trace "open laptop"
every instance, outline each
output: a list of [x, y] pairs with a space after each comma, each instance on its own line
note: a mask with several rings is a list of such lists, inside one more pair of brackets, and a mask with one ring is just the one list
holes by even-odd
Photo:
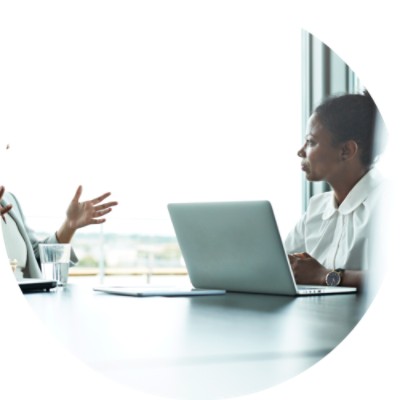
[[348, 287], [306, 286], [296, 285], [285, 249], [278, 228], [270, 201], [246, 201], [244, 202], [182, 203], [169, 204], [168, 208], [182, 254], [185, 261], [191, 282], [195, 288], [220, 289], [237, 292], [298, 296], [299, 295], [315, 295], [345, 293], [354, 293], [357, 289]]

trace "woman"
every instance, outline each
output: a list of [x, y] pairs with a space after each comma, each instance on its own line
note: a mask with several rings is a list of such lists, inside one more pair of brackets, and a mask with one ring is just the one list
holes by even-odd
[[[17, 259], [18, 263], [18, 267], [22, 272], [18, 278], [26, 277], [33, 278], [37, 278], [41, 277], [41, 273], [39, 265], [39, 242], [35, 236], [34, 232], [26, 226], [25, 219], [21, 208], [15, 196], [10, 193], [5, 192], [4, 187], [0, 186], [0, 209], [1, 221], [6, 250], [10, 259]], [[106, 193], [92, 200], [88, 201], [80, 202], [80, 198], [82, 193], [82, 187], [79, 186], [67, 210], [65, 221], [55, 233], [44, 240], [47, 243], [70, 243], [77, 229], [93, 224], [100, 224], [105, 222], [104, 216], [113, 210], [111, 208], [117, 205], [115, 201], [106, 203], [102, 203], [111, 193]], [[78, 260], [75, 254], [72, 250], [71, 259], [71, 265], [75, 264]]]
[[285, 244], [296, 282], [300, 284], [336, 285], [353, 286], [361, 289], [368, 269], [368, 240], [373, 219], [383, 187], [380, 175], [373, 167], [379, 149], [374, 145], [375, 121], [378, 111], [372, 98], [367, 92], [330, 98], [319, 106], [309, 119], [308, 130], [303, 147], [297, 152], [301, 160], [301, 167], [309, 181], [326, 181], [333, 191], [320, 194], [311, 198], [307, 211], [291, 233], [287, 237]]

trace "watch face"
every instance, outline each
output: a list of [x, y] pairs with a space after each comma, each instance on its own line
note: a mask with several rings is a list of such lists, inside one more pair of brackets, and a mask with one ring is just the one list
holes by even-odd
[[340, 282], [340, 274], [335, 271], [331, 271], [327, 276], [326, 278], [326, 282], [328, 286], [338, 286]]

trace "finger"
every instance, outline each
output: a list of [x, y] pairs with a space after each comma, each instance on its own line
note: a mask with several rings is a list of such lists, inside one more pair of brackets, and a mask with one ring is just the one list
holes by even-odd
[[91, 200], [90, 202], [95, 205], [96, 204], [100, 203], [101, 202], [106, 198], [110, 196], [111, 194], [112, 193], [108, 192], [96, 198]]
[[297, 258], [302, 258], [302, 257], [304, 253], [299, 253], [300, 252], [296, 253], [291, 253], [290, 256]]
[[12, 206], [11, 204], [6, 206], [1, 208], [0, 211], [1, 216], [5, 215], [7, 213], [11, 210]]
[[2, 199], [5, 192], [5, 188], [4, 186], [0, 186], [0, 200]]
[[95, 224], [93, 225], [101, 224], [107, 221], [105, 220], [107, 219], [103, 218], [101, 219], [92, 219], [89, 224]]
[[302, 258], [296, 257], [292, 264], [291, 265], [294, 272], [296, 272], [304, 268], [307, 264], [308, 260]]
[[303, 252], [301, 253], [295, 253], [294, 256], [299, 259], [304, 259], [309, 258], [309, 255], [307, 253]]
[[293, 253], [290, 255], [291, 259], [292, 263], [293, 263], [297, 260], [303, 259], [304, 258], [303, 253]]
[[96, 211], [94, 217], [97, 218], [107, 214], [111, 212], [112, 210], [110, 207], [109, 209], [98, 211]]
[[114, 206], [118, 205], [118, 202], [114, 201], [112, 202], [111, 202], [99, 205], [95, 207], [95, 210], [98, 211], [102, 210], [106, 208], [114, 207]]
[[75, 194], [72, 201], [75, 202], [79, 202], [80, 196], [81, 198], [82, 191], [83, 189], [81, 185], [79, 185]]

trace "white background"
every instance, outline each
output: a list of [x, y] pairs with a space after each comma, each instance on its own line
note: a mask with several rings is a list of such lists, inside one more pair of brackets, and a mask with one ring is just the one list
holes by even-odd
[[[104, 228], [108, 230], [141, 230], [137, 222], [121, 225], [126, 218], [168, 218], [166, 204], [170, 202], [269, 199], [274, 205], [284, 236], [300, 215], [301, 171], [296, 153], [301, 144], [301, 128], [300, 61], [301, 37], [299, 26], [285, 23], [276, 27], [274, 13], [257, 13], [257, 7], [241, 4], [226, 7], [223, 3], [164, 2], [98, 1], [84, 0], [55, 6], [53, 2], [27, 2], [23, 8], [12, 6], [4, 16], [2, 53], [4, 58], [1, 126], [12, 147], [3, 158], [7, 165], [1, 172], [1, 183], [17, 195], [27, 216], [62, 216], [78, 185], [84, 185], [83, 199], [87, 199], [109, 190], [120, 203]], [[35, 231], [42, 228], [34, 223]]]
[[[199, 16], [199, 23], [203, 16], [214, 16], [221, 30], [228, 29], [231, 35], [236, 29], [242, 32], [253, 29], [256, 21], [265, 20], [266, 25], [279, 29], [283, 26], [308, 30], [326, 43], [346, 61], [373, 95], [381, 110], [391, 136], [386, 157], [392, 168], [391, 176], [396, 180], [398, 139], [396, 135], [400, 130], [398, 115], [400, 84], [398, 74], [400, 67], [397, 39], [400, 33], [393, 2], [363, 2], [339, 1], [333, 2], [291, 1], [269, 2], [200, 2], [195, 6], [190, 2], [146, 2], [140, 3], [143, 12], [160, 22], [168, 12], [185, 20], [187, 14]], [[397, 210], [391, 209], [392, 218], [381, 227], [394, 241], [387, 246], [386, 255], [390, 261], [387, 276], [377, 298], [362, 321], [338, 348], [315, 366], [287, 383], [246, 398], [286, 399], [293, 395], [299, 399], [380, 397], [395, 398], [400, 394], [397, 384], [398, 370], [395, 366], [400, 355], [398, 341], [399, 336], [397, 304], [399, 275], [395, 251], [396, 227], [398, 219]], [[71, 398], [79, 391], [80, 395], [104, 399], [109, 397], [132, 398], [133, 392], [108, 381], [91, 371], [57, 345], [30, 311], [15, 285], [9, 268], [0, 268], [1, 337], [0, 348], [1, 382], [0, 393], [17, 393], [12, 398], [21, 398], [29, 395], [34, 398]], [[129, 2], [64, 2], [35, 2], [35, 13], [28, 3], [16, 1], [6, 7], [2, 3], [1, 18], [6, 17], [6, 8], [10, 7], [15, 19], [22, 22], [13, 34], [27, 35], [23, 25], [31, 19], [50, 18], [56, 13], [64, 16], [66, 26], [71, 12], [75, 15], [81, 9], [80, 19], [89, 20], [99, 7], [108, 7], [112, 10], [128, 6]], [[24, 85], [36, 84], [39, 90], [41, 84], [32, 77], [26, 77], [16, 91], [16, 99], [1, 99], [2, 116], [8, 117], [12, 104], [35, 99], [23, 99]], [[68, 121], [56, 116], [48, 122], [58, 133], [64, 125], [65, 133], [82, 125], [86, 118], [80, 121]], [[86, 131], [96, 132], [98, 119], [102, 120], [102, 114], [88, 105], [91, 123], [86, 126]], [[282, 163], [274, 173], [283, 172], [292, 152], [289, 147], [275, 150], [281, 154]], [[101, 160], [92, 168], [107, 177], [107, 160]], [[17, 126], [23, 118], [43, 120], [43, 116], [15, 114], [12, 115]], [[69, 162], [77, 159], [73, 153], [62, 158], [58, 156], [51, 159], [53, 164]], [[93, 80], [88, 82], [87, 91], [96, 89], [95, 81], [103, 79], [92, 70]], [[67, 138], [58, 136], [47, 144], [51, 150]], [[46, 76], [54, 81], [55, 91], [58, 79], [50, 65]], [[43, 40], [48, 40], [51, 48], [57, 48], [49, 32], [43, 32]], [[11, 46], [18, 38], [2, 36], [2, 41]], [[229, 21], [238, 20], [242, 22], [226, 27], [226, 14]], [[40, 193], [41, 187], [36, 184], [31, 186], [34, 194]], [[51, 382], [52, 390], [42, 391], [45, 382]], [[112, 142], [112, 128], [109, 135], [98, 140]], [[212, 113], [213, 107], [204, 105], [204, 114]], [[8, 265], [4, 251], [1, 247], [2, 264]], [[1, 60], [3, 75], [9, 64]], [[261, 103], [265, 94], [265, 86], [258, 96]], [[71, 68], [82, 68], [71, 59]], [[282, 108], [281, 101], [268, 107]], [[99, 22], [97, 34], [105, 27]], [[70, 91], [78, 90], [70, 81]], [[164, 81], [160, 76], [156, 84], [162, 85]], [[290, 99], [290, 93], [284, 93], [283, 99]], [[230, 89], [227, 82], [221, 91]], [[53, 114], [58, 112], [55, 105], [51, 110]], [[98, 57], [88, 52], [85, 57]], [[228, 119], [228, 107], [223, 111]], [[107, 46], [107, 36], [104, 32], [104, 41]], [[85, 94], [83, 90], [81, 97], [84, 103]], [[261, 113], [260, 109], [247, 112]], [[74, 105], [78, 108], [83, 105], [78, 102]], [[27, 42], [27, 50], [33, 45]], [[183, 76], [189, 82], [191, 77]], [[26, 341], [28, 335], [33, 341]], [[242, 36], [238, 32], [237, 41]], [[105, 84], [112, 86], [112, 81]], [[68, 384], [67, 379], [75, 384]]]

